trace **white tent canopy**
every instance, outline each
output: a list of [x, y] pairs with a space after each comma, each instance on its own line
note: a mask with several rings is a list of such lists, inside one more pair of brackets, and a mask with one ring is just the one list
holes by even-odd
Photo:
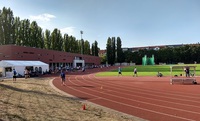
[[39, 68], [42, 73], [46, 71], [49, 71], [49, 65], [43, 62], [39, 61], [23, 61], [19, 60], [21, 61], [17, 60], [3, 60], [1, 61], [0, 62], [0, 66], [2, 73], [3, 76], [8, 77], [12, 77], [12, 69], [15, 69], [17, 72], [18, 73], [23, 76], [24, 76], [24, 71], [26, 67], [32, 67], [34, 72], [35, 71]]

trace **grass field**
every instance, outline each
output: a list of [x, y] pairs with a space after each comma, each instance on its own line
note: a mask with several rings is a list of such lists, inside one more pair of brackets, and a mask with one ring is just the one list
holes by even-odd
[[[148, 65], [144, 66], [140, 65], [136, 65], [136, 66], [131, 66], [123, 67], [122, 70], [122, 75], [125, 76], [133, 76], [133, 71], [135, 67], [136, 67], [138, 72], [138, 76], [156, 76], [158, 72], [158, 71], [162, 73], [165, 76], [169, 76], [171, 75], [170, 70], [170, 66], [173, 66], [171, 65]], [[118, 74], [118, 69], [116, 66], [116, 69], [108, 72], [102, 72], [95, 75], [97, 76], [117, 76]], [[188, 65], [184, 64], [186, 65], [179, 65], [182, 66], [197, 66], [196, 69], [195, 74], [196, 72], [196, 76], [199, 76], [200, 74], [200, 64], [186, 64]], [[178, 75], [182, 74], [183, 75], [185, 74], [183, 69], [179, 68], [181, 69], [173, 69], [173, 71], [172, 75]], [[190, 73], [194, 73], [194, 69], [192, 67], [190, 70]]]

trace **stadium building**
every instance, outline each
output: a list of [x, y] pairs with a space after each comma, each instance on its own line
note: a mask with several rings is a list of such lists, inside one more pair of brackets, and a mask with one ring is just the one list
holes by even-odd
[[73, 53], [66, 52], [62, 51], [58, 51], [52, 50], [42, 49], [31, 47], [20, 46], [12, 45], [0, 45], [0, 61], [3, 60], [22, 60], [37, 61], [41, 61], [45, 63], [49, 64], [49, 68], [53, 70], [58, 67], [74, 67], [72, 68], [81, 67], [90, 67], [96, 65], [100, 65], [100, 57], [95, 56], [85, 55]]

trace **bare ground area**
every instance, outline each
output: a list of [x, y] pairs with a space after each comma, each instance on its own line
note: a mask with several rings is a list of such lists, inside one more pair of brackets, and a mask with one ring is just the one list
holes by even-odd
[[28, 78], [30, 79], [17, 78], [17, 82], [13, 83], [11, 79], [6, 79], [2, 82], [0, 82], [0, 121], [57, 121], [135, 121], [138, 120], [130, 116], [115, 112], [116, 111], [109, 111], [103, 108], [97, 107], [93, 105], [87, 104], [86, 106], [86, 110], [82, 109], [83, 104], [79, 101], [71, 97], [64, 96], [53, 89], [49, 84], [49, 81], [53, 79], [49, 77], [47, 78]]

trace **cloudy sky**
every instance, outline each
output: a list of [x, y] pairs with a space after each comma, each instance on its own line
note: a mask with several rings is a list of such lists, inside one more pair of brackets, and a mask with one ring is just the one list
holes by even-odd
[[107, 37], [120, 37], [122, 41], [122, 47], [133, 47], [148, 46], [161, 45], [184, 44], [196, 43], [200, 42], [200, 0], [0, 0], [0, 10], [4, 7], [9, 7], [13, 10], [14, 16], [18, 16], [22, 19], [28, 19], [32, 21], [35, 20], [44, 30], [48, 29], [52, 31], [55, 28], [61, 29], [62, 33], [66, 33], [72, 35], [78, 39], [81, 39], [80, 31], [83, 30], [83, 35], [82, 36], [84, 40], [87, 40], [91, 43], [98, 40], [98, 46], [102, 49], [106, 49]]

